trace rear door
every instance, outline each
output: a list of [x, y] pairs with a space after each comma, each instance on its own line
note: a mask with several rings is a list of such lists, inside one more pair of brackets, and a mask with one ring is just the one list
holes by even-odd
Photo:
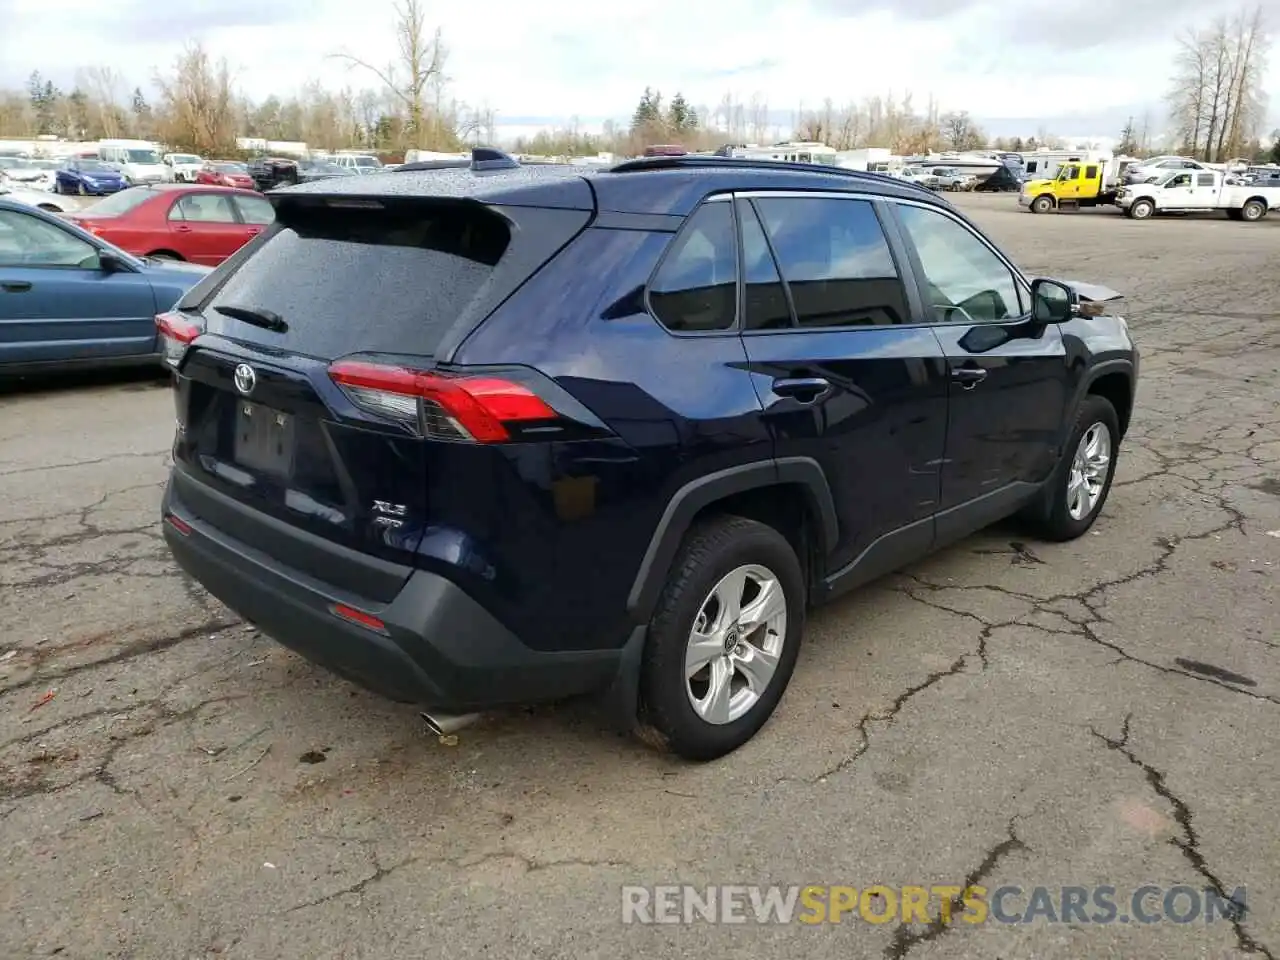
[[743, 265], [743, 339], [778, 458], [807, 457], [821, 464], [834, 497], [840, 535], [829, 569], [833, 575], [848, 567], [880, 538], [910, 529], [902, 543], [917, 553], [932, 544], [932, 518], [939, 498], [939, 468], [945, 441], [947, 393], [942, 349], [928, 326], [911, 324], [921, 318], [918, 297], [903, 284], [903, 272], [882, 226], [883, 203], [875, 198], [844, 195], [758, 193], [737, 198]]
[[1201, 171], [1190, 174], [1193, 179], [1193, 186], [1188, 205], [1197, 210], [1209, 210], [1216, 209], [1219, 201], [1220, 190], [1217, 176], [1214, 172]]
[[39, 216], [0, 208], [0, 367], [8, 363], [35, 363], [68, 360], [82, 361], [149, 354], [155, 349], [155, 304], [151, 284], [139, 273], [102, 270], [95, 246]]
[[167, 219], [174, 249], [188, 261], [211, 266], [217, 266], [251, 238], [252, 227], [240, 221], [229, 194], [206, 192], [196, 192], [183, 195], [170, 208]]
[[920, 284], [920, 294], [946, 357], [949, 380], [949, 416], [940, 503], [944, 510], [970, 504], [981, 512], [984, 499], [994, 515], [1001, 515], [1008, 501], [1026, 493], [1025, 485], [1043, 481], [1055, 464], [1070, 391], [1070, 381], [1063, 338], [1057, 324], [1037, 325], [1032, 318], [1028, 285], [996, 249], [957, 216], [940, 208], [899, 200], [891, 203]]
[[[450, 427], [448, 420], [406, 399], [349, 383], [345, 390], [336, 383], [338, 361], [377, 364], [382, 372], [430, 371], [445, 339], [464, 314], [481, 318], [588, 222], [589, 211], [517, 209], [504, 214], [474, 202], [437, 203], [417, 198], [350, 201], [309, 196], [277, 209], [277, 225], [227, 276], [199, 286], [177, 306], [179, 317], [205, 327], [181, 359], [176, 380], [180, 426], [174, 453], [176, 494], [189, 509], [223, 531], [309, 575], [373, 600], [390, 600], [400, 585], [370, 574], [367, 563], [334, 564], [332, 549], [310, 548], [305, 533], [359, 551], [361, 555], [412, 566], [419, 540], [431, 523], [432, 448], [447, 447], [476, 476], [485, 477], [486, 451], [423, 437]], [[257, 512], [305, 532], [301, 539], [272, 536], [271, 523], [244, 519]]]

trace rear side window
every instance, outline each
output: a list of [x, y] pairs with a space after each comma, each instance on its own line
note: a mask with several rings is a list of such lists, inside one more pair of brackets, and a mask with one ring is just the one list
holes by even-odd
[[740, 201], [738, 209], [742, 235], [744, 290], [744, 319], [743, 326], [745, 330], [782, 329], [794, 326], [786, 293], [773, 256], [757, 217], [749, 203]]
[[[262, 245], [220, 287], [202, 309], [210, 328], [232, 337], [328, 360], [360, 351], [430, 355], [493, 274], [512, 238], [506, 221], [491, 210], [474, 205], [407, 202], [382, 209], [296, 209], [289, 212]], [[217, 314], [220, 305], [265, 309], [280, 315], [289, 326], [284, 333], [268, 331]]]
[[204, 193], [192, 193], [181, 197], [171, 208], [168, 219], [192, 222], [215, 223], [236, 223], [236, 218], [228, 196], [220, 194]]
[[1210, 187], [1214, 186], [1215, 180], [1213, 173], [1201, 173], [1197, 175], [1197, 182], [1199, 186], [1205, 186]]
[[275, 216], [274, 209], [264, 197], [242, 195], [238, 195], [233, 199], [245, 223], [255, 225], [265, 225], [273, 223]]
[[724, 202], [711, 202], [705, 204], [692, 215], [674, 240], [650, 286], [649, 298], [652, 310], [663, 325], [675, 332], [698, 332], [732, 329], [736, 319], [737, 257], [731, 204]]
[[1088, 165], [1085, 170], [1085, 177], [1090, 180], [1095, 179], [1098, 174], [1098, 167], [1095, 165]]
[[907, 314], [904, 289], [876, 212], [869, 201], [853, 199], [801, 198], [764, 198], [755, 202], [789, 290], [799, 327], [843, 327], [903, 323]]

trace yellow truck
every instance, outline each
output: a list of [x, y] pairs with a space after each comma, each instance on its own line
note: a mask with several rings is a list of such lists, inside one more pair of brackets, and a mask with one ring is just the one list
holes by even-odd
[[1018, 203], [1032, 213], [1044, 213], [1070, 207], [1086, 207], [1114, 204], [1121, 186], [1124, 168], [1132, 162], [1111, 157], [1097, 157], [1068, 163], [1060, 167], [1053, 179], [1034, 179], [1023, 184]]

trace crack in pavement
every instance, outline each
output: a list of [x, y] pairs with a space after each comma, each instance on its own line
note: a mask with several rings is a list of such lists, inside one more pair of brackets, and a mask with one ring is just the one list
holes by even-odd
[[1199, 847], [1200, 839], [1194, 825], [1191, 807], [1168, 787], [1166, 775], [1141, 759], [1129, 746], [1133, 713], [1125, 715], [1119, 737], [1110, 737], [1091, 727], [1089, 732], [1110, 750], [1120, 754], [1142, 771], [1148, 784], [1155, 793], [1169, 803], [1182, 835], [1171, 839], [1170, 843], [1179, 849], [1194, 871], [1207, 881], [1219, 898], [1235, 907], [1224, 911], [1233, 929], [1238, 946], [1244, 952], [1261, 954], [1269, 960], [1276, 960], [1274, 954], [1245, 930], [1244, 921], [1247, 911], [1246, 904], [1231, 899], [1227, 894], [1225, 885], [1208, 864]]
[[85, 460], [54, 464], [45, 464], [4, 470], [0, 470], [0, 476], [10, 476], [47, 471], [66, 469], [77, 467], [97, 465], [110, 462], [114, 460], [144, 458], [170, 454], [171, 449], [167, 447], [157, 451], [129, 452], [109, 455], [102, 457]]
[[[891, 723], [910, 699], [946, 678], [962, 672], [970, 655], [966, 654], [956, 659], [949, 667], [934, 672], [896, 696], [887, 709], [865, 713], [853, 727], [860, 740], [854, 751], [834, 765], [815, 776], [806, 779], [809, 784], [820, 783], [848, 768], [867, 752], [870, 746], [868, 727], [871, 722]], [[794, 777], [780, 777], [774, 783], [779, 784], [795, 781]], [[985, 655], [983, 655], [984, 669], [985, 665]]]
[[964, 892], [979, 884], [989, 876], [1006, 856], [1017, 851], [1030, 852], [1030, 848], [1016, 834], [1016, 823], [1020, 818], [1016, 816], [1009, 820], [1006, 830], [1006, 836], [988, 850], [979, 864], [965, 877], [959, 892], [929, 925], [918, 931], [905, 923], [896, 929], [892, 940], [882, 953], [886, 960], [901, 960], [917, 945], [935, 940], [954, 929], [954, 919], [964, 912]]

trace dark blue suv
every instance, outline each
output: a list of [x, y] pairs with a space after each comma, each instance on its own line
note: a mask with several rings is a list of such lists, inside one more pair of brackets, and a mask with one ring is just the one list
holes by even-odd
[[1123, 320], [1108, 314], [1109, 290], [1027, 277], [946, 200], [887, 177], [812, 166], [693, 157], [632, 161], [599, 173], [568, 166], [528, 167], [480, 153], [470, 166], [328, 180], [272, 193], [277, 222], [157, 320], [175, 380], [178, 429], [163, 511], [165, 536], [181, 566], [231, 608], [285, 645], [373, 691], [422, 706], [442, 731], [487, 708], [600, 691], [644, 737], [689, 758], [711, 759], [744, 744], [766, 721], [789, 683], [809, 607], [1016, 512], [1058, 541], [1082, 535], [1102, 509], [1131, 412], [1139, 359]]

